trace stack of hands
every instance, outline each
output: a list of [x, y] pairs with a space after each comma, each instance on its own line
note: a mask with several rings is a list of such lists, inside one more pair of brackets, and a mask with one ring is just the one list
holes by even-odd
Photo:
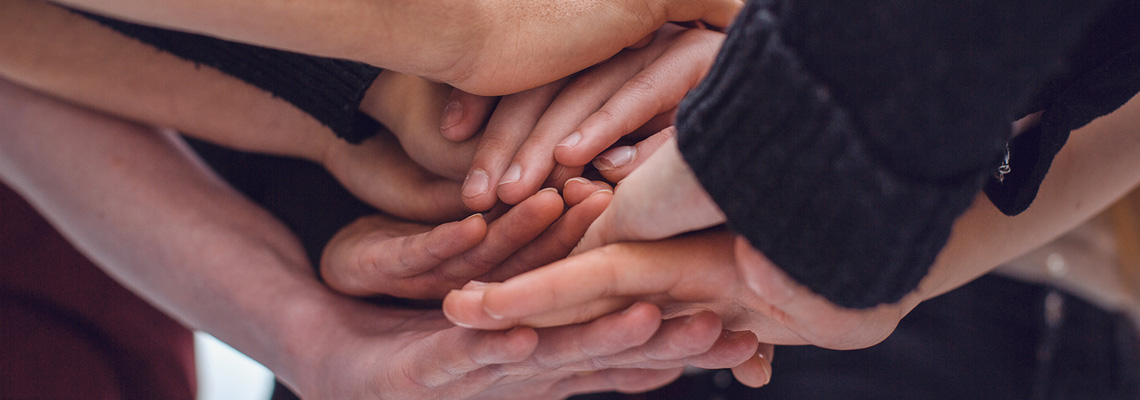
[[[685, 366], [731, 368], [739, 381], [758, 387], [770, 381], [773, 344], [813, 344], [835, 348], [862, 348], [884, 340], [916, 299], [871, 310], [842, 310], [794, 283], [742, 238], [736, 238], [721, 226], [725, 219], [680, 157], [669, 123], [680, 100], [707, 72], [724, 37], [720, 32], [666, 25], [643, 47], [629, 50], [572, 77], [499, 99], [476, 96], [408, 75], [382, 72], [362, 108], [387, 126], [406, 153], [408, 168], [422, 171], [397, 177], [432, 176], [403, 184], [393, 193], [369, 193], [370, 188], [392, 188], [375, 177], [387, 149], [393, 148], [392, 138], [372, 138], [359, 147], [337, 143], [322, 161], [347, 187], [393, 215], [429, 220], [453, 217], [472, 211], [487, 212], [438, 225], [403, 221], [382, 215], [362, 218], [340, 232], [326, 247], [320, 270], [327, 285], [346, 295], [443, 299], [443, 315], [458, 327], [439, 331], [482, 338], [480, 354], [444, 376], [426, 379], [428, 387], [484, 387], [490, 373], [517, 387], [523, 382], [542, 393], [564, 393], [564, 384], [584, 390], [584, 381], [609, 383], [595, 389], [643, 390], [668, 382]], [[460, 347], [441, 346], [435, 336], [416, 344], [447, 355], [472, 348], [467, 338]]]
[[[404, 39], [363, 35], [312, 40], [302, 28], [314, 22], [266, 17], [247, 25], [209, 23], [211, 10], [232, 11], [246, 1], [180, 10], [177, 2], [153, 8], [79, 0], [60, 2], [128, 18], [309, 53], [355, 59], [384, 67], [360, 106], [388, 129], [358, 145], [349, 144], [291, 105], [214, 70], [160, 53], [46, 2], [16, 0], [0, 2], [0, 76], [0, 108], [3, 118], [0, 173], [113, 276], [192, 327], [210, 332], [267, 365], [305, 398], [560, 398], [583, 392], [649, 390], [674, 380], [684, 367], [731, 368], [740, 382], [759, 387], [771, 380], [773, 344], [809, 344], [838, 349], [862, 348], [882, 341], [918, 302], [970, 279], [1018, 252], [1016, 246], [988, 248], [983, 240], [950, 243], [948, 249], [974, 248], [994, 262], [941, 258], [976, 267], [959, 276], [935, 268], [919, 289], [899, 302], [863, 310], [842, 309], [794, 282], [745, 241], [723, 228], [725, 218], [681, 158], [671, 126], [678, 103], [708, 72], [725, 37], [719, 31], [665, 23], [698, 20], [725, 27], [741, 4], [735, 0], [616, 2], [624, 7], [571, 7], [581, 2], [548, 3], [555, 10], [510, 6], [518, 2], [487, 2], [500, 12], [484, 15], [459, 7], [412, 7], [388, 29], [323, 29], [321, 33], [404, 32]], [[227, 187], [199, 163], [171, 133], [127, 123], [88, 108], [239, 149], [304, 158], [319, 163], [356, 196], [384, 213], [362, 218], [343, 228], [326, 246], [320, 265], [321, 283], [313, 276], [297, 240], [280, 222]], [[412, 309], [364, 301], [377, 296], [441, 301], [442, 308]], [[328, 25], [344, 12], [319, 7], [304, 14]], [[530, 34], [507, 30], [467, 31], [463, 26], [516, 26], [523, 19]], [[445, 29], [419, 25], [432, 18], [444, 26], [459, 17], [475, 21]], [[962, 230], [1007, 232], [982, 223]], [[1027, 235], [1022, 249], [1049, 237]], [[1093, 212], [1081, 209], [1066, 224]], [[23, 87], [71, 101], [66, 104]], [[568, 25], [591, 33], [563, 32]]]

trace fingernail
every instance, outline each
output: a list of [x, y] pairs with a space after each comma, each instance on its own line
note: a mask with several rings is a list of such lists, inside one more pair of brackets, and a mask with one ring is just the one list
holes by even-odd
[[551, 175], [551, 178], [548, 178], [552, 181], [558, 181], [561, 177], [566, 171], [566, 167], [562, 165], [557, 165]]
[[591, 195], [587, 196], [587, 200], [595, 196], [601, 195], [604, 194], [613, 195], [613, 191], [608, 189], [602, 189], [590, 194]]
[[463, 290], [476, 290], [484, 288], [489, 285], [488, 283], [479, 281], [472, 280], [463, 286]]
[[452, 101], [446, 105], [446, 106], [441, 117], [440, 128], [441, 130], [450, 128], [459, 123], [462, 119], [463, 107], [461, 103], [457, 101]]
[[570, 182], [575, 182], [581, 184], [589, 185], [590, 181], [585, 178], [581, 177], [576, 177], [568, 180], [567, 181], [565, 186], [568, 186]]
[[765, 378], [763, 383], [762, 386], [765, 386], [770, 383], [772, 376], [773, 370], [772, 372], [772, 367], [770, 364], [766, 364], [764, 370], [765, 368]]
[[557, 193], [557, 189], [550, 187], [540, 190], [538, 193], [547, 192], [552, 192]]
[[[446, 319], [455, 325], [464, 328], [473, 330], [474, 326], [457, 321], [454, 317], [449, 314], [446, 308], [443, 308], [442, 311]], [[452, 289], [451, 294], [459, 291], [453, 290]]]
[[516, 163], [512, 163], [503, 175], [499, 183], [499, 185], [507, 184], [517, 182], [521, 179], [521, 166]]
[[609, 150], [601, 154], [593, 161], [593, 165], [600, 171], [607, 171], [623, 167], [631, 163], [635, 158], [637, 154], [636, 148], [632, 146], [621, 146]]
[[484, 215], [481, 213], [476, 213], [462, 220], [463, 221], [465, 221], [477, 218], [480, 218]]
[[557, 143], [556, 147], [572, 147], [580, 142], [582, 136], [580, 132], [575, 131], [558, 144]]
[[476, 169], [468, 174], [463, 185], [462, 194], [465, 197], [474, 197], [486, 193], [489, 189], [489, 176], [483, 169]]
[[502, 320], [505, 318], [492, 312], [485, 307], [484, 308], [484, 312], [491, 318], [495, 320]]

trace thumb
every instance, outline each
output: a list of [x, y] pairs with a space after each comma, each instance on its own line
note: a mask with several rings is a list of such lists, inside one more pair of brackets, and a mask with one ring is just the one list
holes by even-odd
[[706, 192], [686, 165], [670, 165], [681, 162], [678, 154], [675, 159], [667, 155], [671, 152], [667, 150], [659, 155], [655, 154], [642, 168], [632, 174], [616, 188], [614, 198], [609, 207], [592, 223], [577, 246], [570, 254], [576, 254], [612, 243], [628, 241], [643, 241], [663, 239], [687, 232], [699, 230], [718, 225], [725, 221], [725, 215]]

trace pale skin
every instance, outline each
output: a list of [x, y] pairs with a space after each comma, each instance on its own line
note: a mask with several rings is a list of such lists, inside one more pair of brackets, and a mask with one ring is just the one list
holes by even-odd
[[[192, 328], [206, 330], [270, 367], [307, 399], [404, 398], [498, 398], [522, 395], [532, 398], [560, 398], [579, 392], [603, 390], [646, 390], [674, 379], [683, 364], [710, 367], [737, 365], [758, 348], [752, 334], [722, 334], [720, 318], [711, 313], [663, 321], [657, 307], [643, 302], [623, 313], [581, 325], [549, 329], [523, 328], [500, 332], [482, 332], [451, 326], [440, 311], [401, 310], [364, 304], [329, 291], [313, 277], [297, 239], [279, 222], [232, 190], [194, 159], [173, 135], [86, 111], [0, 80], [0, 176], [35, 205], [43, 214], [86, 254], [118, 280]], [[592, 375], [574, 372], [600, 370]]]
[[393, 0], [385, 1], [356, 0], [310, 1], [248, 0], [237, 1], [215, 0], [147, 1], [143, 0], [65, 0], [58, 3], [129, 20], [308, 54], [350, 59], [451, 84], [473, 94], [492, 95], [514, 93], [557, 80], [603, 60], [636, 43], [669, 21], [700, 21], [726, 28], [743, 3], [736, 0], [608, 0], [580, 0], [545, 2], [435, 0], [430, 2]]
[[[1105, 208], [1140, 182], [1140, 160], [1133, 155], [1140, 149], [1140, 135], [1134, 122], [1140, 119], [1140, 100], [1134, 98], [1122, 108], [1074, 132], [1065, 148], [1059, 153], [1031, 209], [1015, 217], [1004, 216], [982, 196], [956, 223], [949, 242], [917, 289], [898, 302], [864, 310], [841, 309], [793, 281], [744, 240], [719, 231], [655, 242], [627, 242], [607, 244], [490, 287], [452, 292], [445, 301], [445, 309], [455, 322], [486, 329], [497, 329], [517, 325], [548, 326], [590, 319], [641, 298], [658, 303], [668, 315], [708, 309], [719, 313], [731, 329], [750, 329], [763, 341], [781, 344], [812, 344], [835, 349], [861, 348], [875, 344], [887, 337], [901, 319], [920, 302], [956, 288], [1000, 264], [1053, 239]], [[618, 189], [610, 210], [635, 211], [650, 204], [651, 211], [659, 206], [649, 192], [624, 192], [633, 179], [666, 179], [648, 188], [692, 187], [688, 193], [698, 193], [699, 185], [686, 168], [674, 175], [639, 173], [647, 169], [639, 168]], [[674, 157], [680, 163], [675, 145], [666, 145], [649, 159]]]
[[[0, 48], [6, 56], [0, 60], [0, 74], [24, 85], [96, 109], [155, 125], [177, 128], [181, 133], [231, 148], [307, 159], [322, 164], [358, 197], [392, 215], [415, 220], [440, 222], [457, 219], [492, 207], [499, 198], [495, 185], [510, 193], [508, 200], [513, 205], [537, 191], [540, 184], [559, 188], [605, 147], [647, 122], [660, 128], [684, 93], [701, 79], [724, 36], [713, 31], [670, 28], [644, 48], [630, 51], [570, 81], [548, 85], [504, 98], [496, 107], [493, 99], [451, 92], [448, 87], [392, 71], [384, 71], [369, 88], [360, 108], [390, 128], [399, 144], [381, 134], [358, 145], [347, 144], [313, 118], [273, 95], [206, 66], [199, 66], [155, 49], [48, 3], [29, 0], [0, 1]], [[509, 156], [524, 159], [526, 179], [514, 190], [512, 184], [500, 185], [499, 175], [511, 164]], [[581, 122], [585, 139], [578, 147], [554, 146]], [[472, 191], [472, 170], [492, 171], [486, 189]], [[557, 165], [551, 155], [570, 154], [569, 168]], [[446, 130], [464, 139], [458, 142], [441, 137], [439, 129], [446, 122]], [[449, 116], [456, 103], [463, 104], [460, 117]], [[495, 111], [482, 134], [482, 127], [493, 107]], [[460, 182], [467, 176], [461, 196]]]
[[[333, 132], [308, 115], [279, 98], [211, 68], [197, 65], [162, 52], [58, 7], [40, 1], [12, 0], [0, 2], [0, 51], [6, 55], [0, 61], [0, 75], [21, 84], [84, 106], [153, 125], [177, 128], [181, 133], [231, 148], [307, 159], [323, 165], [356, 196], [382, 210], [398, 217], [429, 221], [446, 221], [465, 217], [472, 213], [461, 203], [458, 184], [414, 163], [390, 135], [381, 134], [354, 146], [336, 138]], [[369, 102], [384, 101], [390, 106], [407, 107], [399, 112], [369, 108], [373, 114], [384, 118], [394, 114], [431, 117], [420, 110], [443, 101], [432, 97], [437, 91], [422, 90], [409, 92], [401, 101], [380, 96], [383, 92], [370, 92]], [[412, 119], [381, 120], [397, 132], [419, 133]], [[395, 74], [381, 76], [374, 85], [384, 87], [402, 77]], [[431, 153], [431, 148], [410, 147], [412, 154]]]

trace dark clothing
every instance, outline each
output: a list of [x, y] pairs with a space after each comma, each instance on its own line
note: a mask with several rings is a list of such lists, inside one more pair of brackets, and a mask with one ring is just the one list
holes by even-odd
[[906, 400], [1006, 400], [1011, 399], [1034, 400], [1140, 400], [1140, 343], [1132, 322], [1124, 315], [1105, 312], [1079, 298], [1047, 287], [990, 275], [922, 304], [903, 319], [894, 334], [880, 344], [864, 350], [837, 351], [808, 346], [778, 346], [774, 354], [772, 382], [764, 388], [752, 389], [735, 382], [727, 370], [687, 376], [660, 390], [640, 395], [603, 394], [577, 397], [576, 400], [699, 399]]
[[76, 12], [110, 28], [187, 60], [214, 68], [267, 91], [309, 114], [329, 128], [339, 137], [351, 143], [357, 143], [375, 134], [380, 128], [379, 123], [358, 109], [367, 89], [382, 70], [356, 62], [305, 55], [226, 41], [204, 36], [149, 27], [116, 20], [82, 12]]
[[[896, 301], [915, 287], [947, 240], [953, 221], [963, 213], [1003, 159], [1012, 121], [1030, 112], [1044, 110], [1042, 134], [1031, 134], [1013, 145], [1010, 180], [989, 185], [992, 199], [1001, 210], [1016, 214], [1029, 205], [1053, 157], [1073, 129], [1114, 110], [1140, 90], [1140, 57], [1135, 53], [1140, 36], [1136, 1], [978, 1], [834, 0], [811, 2], [752, 0], [738, 16], [708, 77], [684, 99], [676, 118], [681, 151], [706, 190], [726, 214], [730, 226], [797, 281], [841, 306], [860, 308]], [[1125, 35], [1106, 42], [1099, 36]]]
[[53, 399], [112, 400], [150, 399], [195, 400], [196, 382], [192, 333], [114, 281], [77, 251], [28, 204], [0, 182], [0, 345], [0, 399], [13, 400]]

